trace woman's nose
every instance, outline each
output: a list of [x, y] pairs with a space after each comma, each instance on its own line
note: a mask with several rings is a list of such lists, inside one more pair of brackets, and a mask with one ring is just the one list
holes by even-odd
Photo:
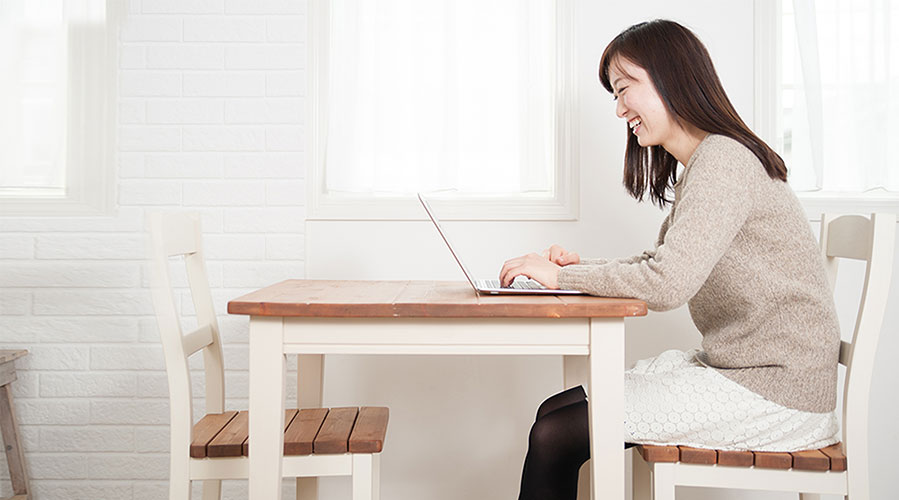
[[620, 118], [624, 118], [627, 113], [627, 108], [624, 102], [624, 98], [619, 97], [616, 101], [616, 115]]

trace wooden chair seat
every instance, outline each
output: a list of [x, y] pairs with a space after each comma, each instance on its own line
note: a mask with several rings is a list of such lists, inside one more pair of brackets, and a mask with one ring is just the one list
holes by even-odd
[[[285, 415], [284, 456], [318, 454], [367, 453], [378, 453], [382, 451], [387, 428], [389, 410], [385, 407], [337, 408], [287, 409]], [[223, 413], [207, 414], [193, 426], [190, 453], [191, 458], [211, 458], [249, 456], [248, 430], [249, 411], [228, 411]]]
[[677, 462], [694, 464], [742, 467], [754, 467], [774, 469], [791, 469], [811, 471], [847, 471], [847, 462], [840, 442], [830, 446], [816, 450], [808, 450], [788, 453], [774, 452], [714, 450], [680, 446], [637, 445], [636, 449], [645, 461], [652, 463], [663, 462], [673, 463]]

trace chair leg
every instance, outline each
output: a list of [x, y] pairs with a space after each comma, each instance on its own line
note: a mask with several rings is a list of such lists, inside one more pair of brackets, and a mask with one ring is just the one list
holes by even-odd
[[188, 480], [184, 481], [176, 478], [173, 473], [170, 478], [169, 500], [190, 500], [191, 492], [191, 482]]
[[202, 494], [203, 500], [221, 500], [221, 480], [204, 480], [203, 483], [203, 492]]
[[380, 500], [380, 454], [372, 454], [372, 500]]
[[0, 432], [6, 451], [6, 455], [13, 492], [16, 497], [21, 495], [24, 499], [29, 497], [29, 486], [23, 450], [18, 427], [14, 413], [15, 409], [13, 403], [12, 394], [8, 385], [0, 385]]
[[170, 460], [170, 469], [169, 480], [170, 484], [169, 491], [169, 500], [190, 500], [191, 494], [191, 481], [189, 477], [189, 463], [186, 461], [177, 457], [173, 454]]
[[655, 463], [651, 465], [650, 473], [652, 485], [652, 500], [675, 500], [674, 468], [674, 464], [668, 463]]
[[318, 477], [299, 477], [296, 479], [297, 495], [297, 500], [318, 500]]
[[352, 479], [352, 500], [374, 500], [373, 493], [373, 489], [375, 482], [373, 475], [374, 470], [373, 463], [372, 454], [353, 454]]
[[632, 480], [633, 496], [633, 500], [649, 500], [652, 498], [651, 485], [650, 465], [646, 463], [637, 451], [633, 449], [632, 454], [632, 466], [633, 476]]

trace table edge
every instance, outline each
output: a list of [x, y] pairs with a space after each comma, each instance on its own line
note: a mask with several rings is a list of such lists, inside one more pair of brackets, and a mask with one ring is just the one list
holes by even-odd
[[[645, 302], [634, 299], [626, 299], [626, 302], [610, 306], [607, 310], [598, 312], [588, 304], [528, 305], [526, 314], [509, 310], [509, 304], [426, 304], [406, 303], [398, 304], [376, 303], [355, 303], [350, 305], [330, 304], [290, 304], [262, 302], [229, 301], [227, 309], [228, 314], [258, 316], [283, 317], [331, 317], [362, 318], [366, 317], [417, 318], [556, 318], [620, 318], [645, 316], [649, 312]], [[512, 308], [521, 309], [520, 305], [512, 304]]]

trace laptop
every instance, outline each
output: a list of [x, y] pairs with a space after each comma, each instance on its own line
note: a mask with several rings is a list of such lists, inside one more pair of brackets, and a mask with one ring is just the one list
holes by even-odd
[[477, 293], [490, 295], [507, 294], [546, 295], [585, 295], [582, 291], [570, 290], [548, 289], [535, 280], [519, 277], [508, 287], [502, 287], [499, 279], [487, 279], [477, 280], [473, 279], [467, 268], [454, 249], [442, 227], [428, 203], [419, 192], [418, 198], [426, 212], [453, 256], [461, 268], [468, 281]]

